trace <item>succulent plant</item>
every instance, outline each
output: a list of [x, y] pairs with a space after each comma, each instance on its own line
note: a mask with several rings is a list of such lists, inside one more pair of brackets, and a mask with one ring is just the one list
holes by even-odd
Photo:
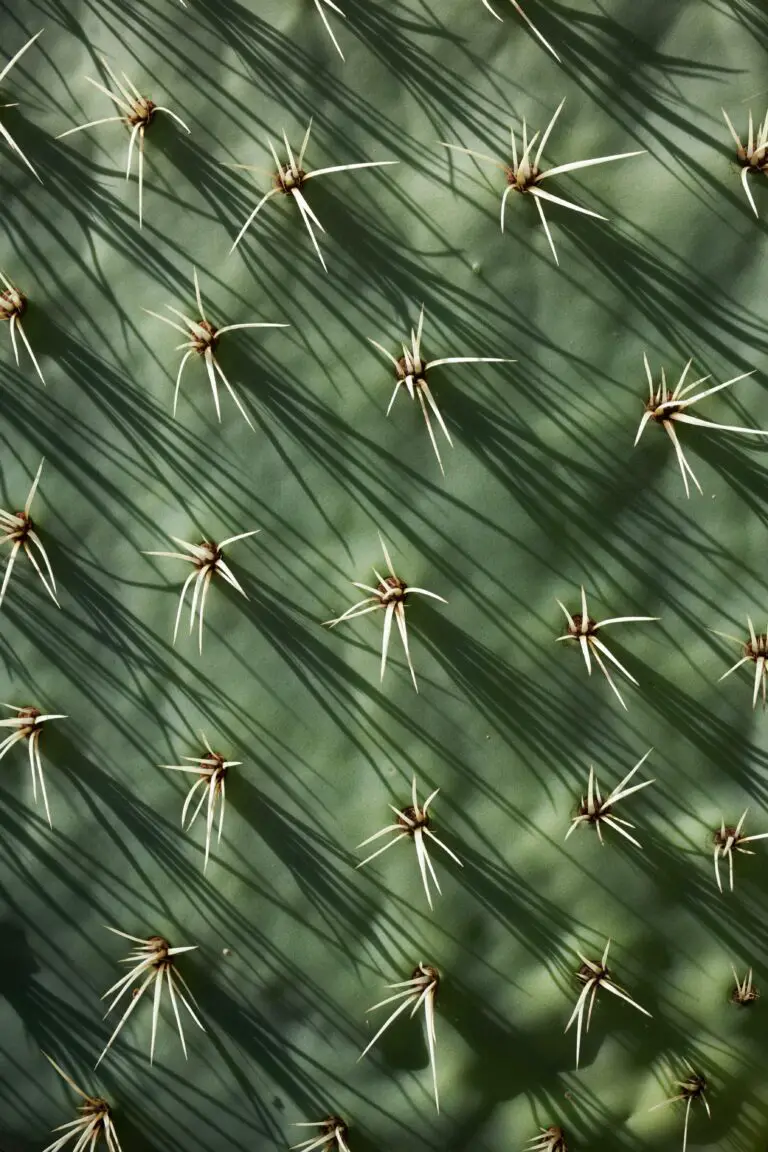
[[768, 788], [765, 544], [768, 525], [766, 6], [763, 0], [333, 0], [26, 0], [0, 8], [0, 421], [0, 651], [0, 940], [0, 1152], [288, 1152], [460, 1152], [663, 1152], [688, 1147], [761, 1152], [768, 1138], [765, 1032]]

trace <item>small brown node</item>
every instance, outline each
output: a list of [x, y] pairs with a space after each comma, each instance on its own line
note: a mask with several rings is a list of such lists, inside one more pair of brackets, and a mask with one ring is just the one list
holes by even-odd
[[682, 1099], [689, 1101], [699, 1100], [703, 1098], [707, 1089], [707, 1082], [705, 1077], [697, 1073], [693, 1073], [686, 1081], [680, 1083], [681, 1095]]
[[601, 963], [595, 963], [592, 967], [584, 962], [576, 973], [576, 977], [585, 984], [594, 981], [598, 983], [606, 979], [610, 979], [610, 971], [606, 965]]
[[169, 942], [164, 938], [160, 936], [152, 936], [147, 939], [147, 946], [155, 953], [156, 957], [153, 961], [153, 966], [157, 968], [162, 967], [173, 962], [168, 955], [170, 948]]
[[768, 660], [768, 634], [764, 633], [756, 633], [754, 644], [751, 638], [745, 642], [743, 651], [745, 657], [757, 662], [758, 659]]
[[425, 384], [425, 377], [420, 355], [416, 364], [412, 358], [403, 356], [396, 360], [396, 376], [399, 381], [404, 381], [409, 378], [415, 386]]
[[595, 806], [591, 807], [586, 799], [582, 799], [577, 809], [577, 815], [588, 823], [599, 825], [603, 817], [603, 814], [599, 806]]
[[212, 761], [215, 763], [205, 765], [207, 771], [200, 773], [204, 778], [209, 779], [211, 775], [216, 776], [220, 779], [226, 777], [228, 770], [226, 762], [223, 756], [218, 753], [212, 753], [202, 757], [201, 760]]
[[205, 550], [207, 556], [194, 560], [198, 568], [205, 568], [211, 566], [215, 566], [222, 557], [221, 548], [214, 542], [207, 540], [202, 540], [198, 546], [201, 549]]
[[412, 973], [411, 979], [428, 979], [433, 986], [433, 991], [436, 992], [440, 982], [440, 975], [436, 968], [430, 965], [420, 964], [415, 967]]
[[302, 168], [285, 165], [276, 172], [274, 176], [274, 183], [275, 187], [284, 193], [289, 194], [294, 190], [302, 188], [306, 178], [306, 172]]
[[23, 545], [34, 528], [34, 522], [29, 514], [24, 510], [18, 510], [14, 514], [22, 523], [9, 529], [7, 535], [9, 540]]
[[192, 340], [195, 350], [202, 355], [209, 349], [215, 349], [218, 343], [217, 329], [207, 320], [201, 318], [196, 321], [194, 329], [192, 331]]
[[747, 972], [743, 980], [740, 979], [735, 969], [732, 969], [735, 982], [730, 998], [731, 1003], [744, 1007], [752, 1006], [760, 997], [760, 993], [753, 983], [753, 971], [751, 967]]
[[221, 754], [207, 752], [200, 760], [201, 769], [198, 781], [214, 782], [214, 791], [216, 796], [222, 795], [229, 770], [229, 764]]
[[383, 605], [391, 603], [405, 600], [407, 592], [407, 587], [406, 583], [396, 576], [389, 575], [377, 584], [377, 591]]
[[720, 849], [736, 846], [736, 842], [740, 837], [740, 829], [735, 826], [722, 826], [713, 833], [712, 841]]
[[413, 805], [403, 808], [398, 817], [398, 823], [401, 828], [412, 835], [419, 828], [425, 828], [430, 826], [430, 818], [428, 812], [419, 812]]
[[573, 626], [569, 626], [568, 630], [571, 635], [578, 637], [583, 635], [588, 636], [594, 634], [598, 622], [589, 617], [586, 618], [586, 627], [584, 624], [584, 617], [581, 613], [572, 614]]
[[507, 184], [516, 191], [523, 193], [527, 192], [532, 186], [536, 184], [541, 173], [539, 167], [534, 165], [526, 164], [515, 169], [511, 166], [507, 167], [505, 172]]
[[563, 1129], [558, 1125], [551, 1125], [540, 1129], [540, 1134], [530, 1139], [527, 1146], [528, 1152], [567, 1152], [567, 1146]]
[[567, 1145], [564, 1130], [558, 1125], [552, 1125], [546, 1129], [545, 1134], [551, 1141], [548, 1152], [567, 1152]]
[[646, 408], [655, 422], [663, 424], [668, 421], [679, 412], [682, 410], [682, 405], [674, 404], [666, 402], [658, 403], [652, 401], [647, 403]]
[[9, 320], [14, 316], [18, 318], [24, 315], [27, 308], [27, 298], [14, 287], [8, 287], [0, 293], [0, 318], [4, 320]]
[[747, 168], [751, 171], [757, 173], [768, 172], [768, 145], [763, 144], [749, 151], [744, 146], [740, 145], [737, 150], [737, 160], [742, 167]]
[[348, 1127], [345, 1121], [337, 1115], [330, 1115], [324, 1123], [324, 1125], [329, 1135], [333, 1135], [337, 1130], [345, 1141], [348, 1135]]
[[89, 1116], [98, 1117], [102, 1128], [106, 1128], [105, 1121], [106, 1117], [110, 1115], [110, 1107], [107, 1101], [102, 1098], [97, 1097], [93, 1098], [89, 1098], [85, 1104], [81, 1106], [81, 1111], [84, 1116]]
[[133, 127], [140, 125], [147, 127], [152, 121], [157, 110], [156, 104], [151, 100], [144, 97], [139, 97], [133, 104], [130, 113], [126, 116], [126, 120], [129, 126]]
[[745, 989], [739, 986], [734, 989], [730, 998], [731, 1002], [744, 1007], [751, 1006], [760, 998], [760, 994], [759, 990], [751, 986]]

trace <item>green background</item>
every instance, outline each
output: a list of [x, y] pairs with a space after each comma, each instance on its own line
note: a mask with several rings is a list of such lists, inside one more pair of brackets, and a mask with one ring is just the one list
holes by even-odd
[[[654, 426], [631, 451], [646, 392], [642, 352], [674, 378], [690, 355], [697, 375], [757, 374], [700, 406], [704, 418], [768, 428], [764, 227], [745, 202], [721, 105], [743, 132], [749, 107], [763, 116], [768, 16], [750, 0], [573, 0], [525, 7], [563, 59], [549, 57], [505, 0], [497, 23], [478, 0], [342, 3], [348, 19], [329, 15], [347, 59], [338, 59], [310, 0], [26, 1], [0, 10], [3, 59], [43, 26], [45, 32], [4, 81], [4, 122], [44, 179], [42, 188], [3, 146], [0, 266], [30, 300], [24, 323], [48, 387], [0, 330], [0, 497], [9, 511], [20, 507], [42, 456], [46, 461], [33, 514], [51, 558], [63, 607], [57, 611], [22, 557], [2, 608], [0, 698], [68, 714], [41, 738], [54, 830], [33, 802], [24, 748], [14, 748], [0, 766], [0, 1149], [21, 1152], [45, 1146], [50, 1128], [74, 1117], [76, 1100], [39, 1053], [44, 1048], [84, 1087], [110, 1096], [123, 1150], [284, 1148], [307, 1133], [290, 1125], [338, 1111], [348, 1119], [352, 1152], [518, 1148], [549, 1123], [563, 1123], [572, 1149], [660, 1151], [681, 1145], [681, 1106], [650, 1113], [691, 1060], [709, 1079], [712, 1120], [692, 1109], [690, 1146], [749, 1152], [765, 1147], [766, 1112], [764, 1002], [745, 1013], [730, 1004], [731, 964], [765, 982], [767, 852], [736, 859], [736, 892], [719, 895], [712, 875], [711, 831], [749, 807], [746, 832], [767, 831], [765, 716], [750, 711], [751, 668], [716, 683], [740, 653], [707, 630], [745, 634], [746, 613], [765, 628], [766, 449], [758, 439], [684, 428], [680, 436], [705, 493], [687, 501], [668, 438]], [[149, 1007], [141, 1006], [95, 1075], [90, 1071], [111, 1030], [98, 997], [118, 978], [125, 949], [102, 925], [200, 947], [181, 960], [209, 1033], [187, 1027], [188, 1063], [167, 1016], [149, 1067]], [[552, 189], [610, 217], [608, 224], [553, 207], [547, 212], [562, 266], [556, 268], [532, 203], [512, 196], [500, 236], [498, 175], [438, 146], [441, 140], [507, 157], [509, 125], [543, 128], [564, 95], [566, 104], [547, 149], [547, 165], [640, 148], [646, 155], [552, 181]], [[325, 227], [326, 276], [290, 201], [271, 201], [232, 256], [227, 251], [264, 185], [224, 163], [273, 167], [265, 144], [285, 128], [295, 147], [314, 116], [308, 167], [395, 158], [399, 166], [311, 180], [306, 195]], [[219, 358], [257, 426], [251, 432], [226, 396], [219, 426], [201, 363], [187, 365], [176, 421], [171, 414], [177, 338], [142, 309], [191, 308], [193, 265], [214, 322], [289, 321], [290, 329], [225, 335]], [[425, 302], [424, 354], [515, 357], [515, 365], [438, 369], [430, 380], [455, 441], [442, 480], [417, 407], [401, 395], [385, 419], [393, 378], [368, 337], [396, 350]], [[378, 686], [380, 615], [327, 630], [320, 623], [345, 610], [381, 559], [378, 530], [387, 538], [398, 574], [450, 602], [412, 601], [409, 634], [421, 694], [415, 695], [395, 637], [383, 690]], [[435, 850], [443, 894], [430, 915], [408, 843], [356, 873], [356, 846], [407, 801], [414, 772], [423, 791], [439, 786], [434, 827], [465, 863], [462, 871]], [[261, 528], [228, 554], [248, 602], [216, 580], [208, 601], [203, 659], [189, 636], [169, 643], [184, 565], [140, 555], [183, 539], [219, 538]], [[85, 76], [103, 79], [100, 56], [190, 125], [189, 138], [159, 113], [147, 134], [144, 229], [138, 231], [136, 182], [123, 180], [128, 133], [117, 123], [55, 141], [71, 126], [112, 113]], [[202, 827], [180, 832], [184, 780], [156, 767], [198, 753], [200, 729], [242, 767], [230, 774], [224, 838], [204, 878]], [[420, 1024], [399, 1025], [358, 1065], [378, 1015], [366, 1011], [421, 960], [442, 971], [437, 1027], [442, 1113], [436, 1116]], [[612, 647], [641, 685], [620, 684], [629, 712], [565, 644], [556, 596], [575, 611], [583, 582], [595, 616], [659, 615], [662, 620], [611, 631]], [[645, 850], [583, 830], [562, 841], [592, 762], [608, 791], [652, 745], [642, 776], [657, 780], [625, 806]], [[614, 976], [654, 1018], [602, 994], [576, 1072], [574, 1036], [562, 1032], [578, 993], [575, 948], [597, 958], [609, 936]], [[751, 184], [764, 217], [768, 193]]]

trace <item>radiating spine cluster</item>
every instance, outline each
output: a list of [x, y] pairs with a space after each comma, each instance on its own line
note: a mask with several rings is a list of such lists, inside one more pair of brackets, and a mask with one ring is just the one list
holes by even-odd
[[117, 91], [113, 92], [98, 81], [86, 76], [88, 82], [113, 102], [120, 111], [119, 115], [104, 117], [75, 126], [59, 134], [58, 139], [62, 139], [79, 132], [108, 123], [122, 123], [130, 129], [125, 176], [126, 180], [130, 179], [134, 151], [138, 151], [138, 212], [139, 228], [143, 227], [144, 150], [146, 133], [157, 113], [162, 112], [173, 120], [189, 135], [191, 130], [178, 115], [169, 108], [157, 104], [149, 98], [142, 95], [124, 71], [121, 82], [106, 60], [101, 59], [104, 69]]
[[[179, 969], [175, 958], [180, 954], [195, 950], [197, 945], [171, 947], [165, 938], [156, 935], [143, 939], [107, 926], [109, 931], [138, 945], [122, 963], [130, 965], [130, 970], [107, 990], [102, 999], [114, 996], [106, 1012], [107, 1016], [130, 991], [131, 996], [122, 1016], [97, 1061], [95, 1067], [100, 1064], [146, 991], [153, 986], [150, 1050], [150, 1062], [154, 1062], [154, 1055], [159, 1014], [164, 988], [167, 989], [185, 1059], [187, 1052], [184, 1032], [179, 1011], [179, 1001], [200, 1030], [206, 1031], [195, 1010], [198, 1006], [190, 989]], [[141, 978], [141, 983], [134, 988], [134, 982]]]

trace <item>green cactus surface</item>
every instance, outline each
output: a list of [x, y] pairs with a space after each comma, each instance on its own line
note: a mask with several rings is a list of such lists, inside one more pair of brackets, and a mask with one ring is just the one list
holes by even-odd
[[766, 1007], [756, 994], [768, 980], [767, 508], [768, 9], [760, 0], [64, 0], [8, 0], [0, 9], [0, 69], [24, 49], [0, 80], [0, 528], [0, 657], [0, 1152], [277, 1152], [523, 1152], [762, 1152], [768, 1141]]

